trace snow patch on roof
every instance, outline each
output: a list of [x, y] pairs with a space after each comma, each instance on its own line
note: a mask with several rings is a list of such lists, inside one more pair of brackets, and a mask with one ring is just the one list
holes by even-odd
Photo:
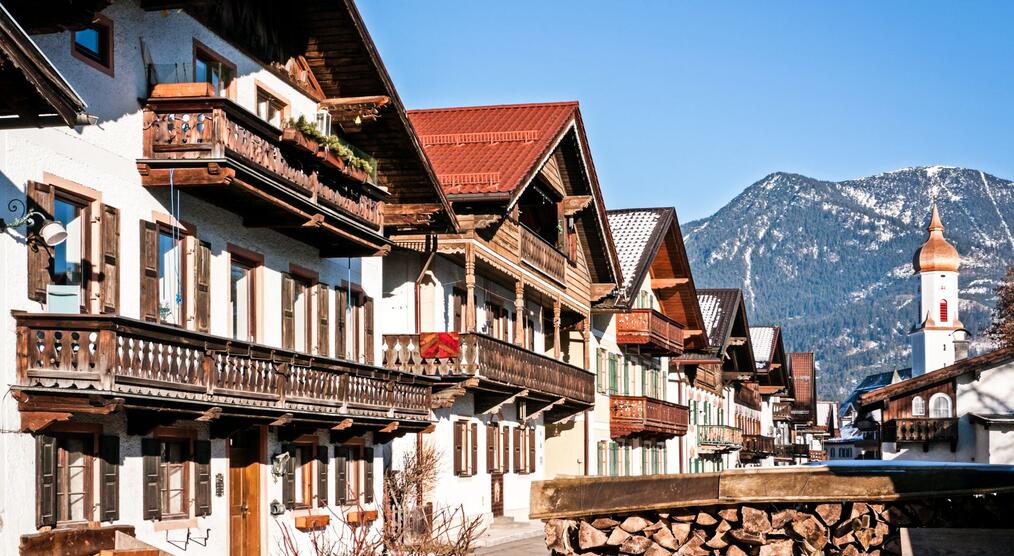
[[648, 243], [662, 214], [657, 211], [645, 210], [636, 211], [609, 212], [608, 217], [624, 281], [623, 286], [623, 292], [628, 292], [634, 286], [632, 282], [637, 273], [638, 266], [643, 256]]
[[750, 335], [754, 358], [758, 368], [765, 368], [769, 364], [775, 335], [775, 327], [771, 326], [752, 326], [750, 329]]

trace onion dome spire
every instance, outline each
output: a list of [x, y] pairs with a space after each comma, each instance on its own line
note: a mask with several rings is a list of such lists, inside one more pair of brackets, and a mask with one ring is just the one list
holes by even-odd
[[944, 238], [944, 229], [935, 200], [934, 200], [930, 222], [928, 228], [929, 236], [927, 240], [915, 253], [913, 259], [913, 266], [916, 273], [939, 271], [947, 271], [956, 272], [960, 265], [960, 257], [955, 247]]

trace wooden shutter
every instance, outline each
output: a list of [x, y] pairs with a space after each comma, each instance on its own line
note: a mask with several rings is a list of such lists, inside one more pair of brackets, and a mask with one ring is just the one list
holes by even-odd
[[115, 521], [119, 519], [118, 503], [119, 489], [119, 436], [105, 435], [100, 437], [100, 445], [99, 449], [100, 459], [99, 471], [100, 475], [100, 509], [101, 521]]
[[211, 444], [209, 440], [199, 440], [195, 442], [195, 516], [204, 516], [211, 515]]
[[295, 448], [291, 445], [286, 444], [282, 446], [282, 451], [289, 453], [289, 458], [287, 459], [283, 473], [282, 482], [283, 492], [282, 497], [285, 508], [292, 509], [295, 504]]
[[452, 324], [454, 330], [458, 332], [465, 332], [465, 329], [463, 315], [463, 309], [465, 293], [459, 289], [454, 289], [452, 293], [453, 301], [453, 315], [454, 321]]
[[501, 444], [502, 458], [501, 462], [502, 466], [502, 472], [510, 472], [510, 444], [509, 427], [504, 426], [499, 428], [498, 432], [501, 436]]
[[486, 466], [487, 473], [493, 473], [495, 470], [494, 459], [495, 461], [495, 444], [494, 437], [498, 432], [495, 425], [490, 424], [486, 426], [486, 450], [487, 468]]
[[347, 466], [348, 460], [348, 449], [342, 446], [338, 446], [335, 451], [336, 491], [336, 503], [339, 505], [345, 504], [348, 500]]
[[374, 468], [373, 447], [367, 447], [363, 449], [364, 467], [364, 479], [365, 483], [364, 488], [364, 499], [365, 503], [372, 503], [374, 500]]
[[513, 427], [513, 468], [516, 473], [523, 473], [525, 472], [521, 465], [521, 431], [520, 427]]
[[373, 364], [375, 348], [374, 343], [374, 300], [370, 297], [365, 297], [364, 306], [364, 342], [365, 360], [367, 364]]
[[[195, 327], [197, 331], [206, 333], [210, 332], [210, 312], [211, 308], [210, 291], [210, 277], [211, 255], [210, 243], [198, 240], [195, 251], [195, 270], [194, 281], [195, 285], [194, 294]], [[240, 337], [245, 338], [246, 334]]]
[[453, 456], [454, 468], [454, 473], [459, 476], [463, 474], [463, 463], [462, 459], [463, 447], [463, 436], [465, 421], [455, 421], [453, 424], [453, 442], [454, 452]]
[[328, 476], [329, 451], [328, 446], [317, 446], [317, 495], [319, 507], [326, 507], [328, 503], [327, 486]]
[[158, 276], [158, 230], [156, 224], [141, 219], [140, 225], [140, 312], [142, 320], [153, 322], [158, 322], [160, 318]]
[[99, 288], [102, 313], [113, 314], [117, 313], [119, 309], [119, 261], [120, 231], [119, 212], [116, 208], [106, 205], [102, 205], [100, 248], [102, 252], [99, 268], [101, 283]]
[[330, 311], [329, 296], [330, 288], [325, 284], [318, 284], [316, 287], [317, 299], [317, 353], [324, 356], [329, 356], [330, 352]]
[[348, 291], [340, 287], [336, 289], [335, 333], [336, 357], [342, 359], [347, 359], [347, 325]]
[[39, 435], [36, 439], [36, 462], [37, 504], [37, 527], [56, 526], [57, 496], [56, 486], [57, 464], [57, 449], [55, 436]]
[[156, 439], [142, 438], [143, 474], [142, 496], [143, 500], [143, 520], [161, 520], [161, 475], [160, 471], [161, 455], [161, 443]]
[[281, 324], [282, 330], [282, 343], [284, 348], [289, 349], [293, 349], [295, 344], [294, 327], [295, 327], [294, 316], [295, 288], [295, 281], [290, 275], [282, 275], [281, 310], [282, 320]]
[[534, 427], [528, 429], [528, 448], [529, 454], [528, 469], [529, 473], [534, 473], [536, 469], [536, 436]]
[[[51, 263], [50, 251], [45, 246], [30, 246], [26, 249], [28, 260], [28, 298], [41, 303], [45, 303], [47, 286], [51, 283], [50, 267]], [[54, 189], [52, 185], [29, 181], [27, 187], [28, 211], [36, 210], [42, 213], [48, 218], [52, 218], [54, 210]]]
[[470, 474], [474, 476], [477, 472], [478, 469], [477, 464], [478, 444], [477, 435], [477, 423], [471, 423], [470, 428], [470, 436], [469, 440], [471, 453]]

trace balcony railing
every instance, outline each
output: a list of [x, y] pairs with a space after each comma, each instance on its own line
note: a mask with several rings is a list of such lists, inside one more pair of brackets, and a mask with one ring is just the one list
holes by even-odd
[[636, 345], [651, 354], [663, 356], [677, 356], [683, 353], [684, 342], [683, 327], [678, 323], [653, 309], [633, 309], [617, 316], [617, 343], [621, 345]]
[[791, 444], [776, 444], [774, 453], [777, 458], [789, 459], [800, 458], [808, 458], [810, 451], [808, 444], [789, 443]]
[[524, 226], [519, 224], [520, 236], [520, 257], [522, 261], [559, 283], [565, 283], [566, 258], [557, 248]]
[[791, 403], [787, 402], [776, 402], [772, 408], [774, 421], [791, 421]]
[[[203, 188], [218, 201], [225, 190], [233, 191], [238, 181], [245, 197], [282, 211], [349, 219], [358, 225], [378, 232], [383, 226], [383, 192], [370, 184], [370, 174], [342, 161], [293, 130], [282, 131], [226, 98], [214, 96], [209, 88], [206, 96], [193, 96], [201, 84], [159, 85], [176, 89], [156, 89], [156, 95], [149, 98], [144, 109], [144, 150], [138, 164], [144, 186], [160, 187], [168, 185], [170, 179], [179, 188]], [[315, 227], [326, 228], [330, 221], [315, 222]]]
[[810, 450], [808, 453], [808, 458], [811, 462], [818, 461], [828, 461], [828, 455], [826, 450]]
[[958, 420], [954, 418], [900, 418], [887, 421], [884, 426], [884, 440], [890, 442], [917, 442], [956, 441], [958, 437]]
[[384, 369], [225, 338], [119, 316], [15, 313], [19, 346], [18, 385], [26, 387], [47, 387], [76, 390], [85, 393], [107, 393], [219, 405], [279, 409], [325, 415], [388, 415], [417, 420], [428, 420], [432, 387]]
[[745, 434], [743, 437], [742, 451], [741, 455], [746, 454], [751, 454], [762, 457], [774, 454], [775, 450], [775, 441], [774, 437], [754, 434]]
[[736, 427], [725, 425], [697, 425], [697, 445], [699, 450], [710, 451], [730, 451], [738, 449], [742, 446], [743, 440], [742, 430]]
[[734, 397], [735, 403], [755, 410], [760, 411], [762, 406], [762, 402], [761, 395], [757, 386], [753, 383], [740, 383], [739, 388], [736, 389]]
[[[557, 397], [584, 404], [594, 404], [594, 375], [580, 368], [483, 334], [460, 334], [450, 354], [443, 356], [424, 357], [421, 351], [419, 334], [383, 335], [383, 364], [386, 368], [418, 374], [442, 376], [471, 376], [501, 384]], [[453, 338], [454, 334], [447, 334], [447, 338]]]
[[639, 435], [661, 438], [668, 438], [685, 435], [689, 425], [689, 415], [687, 406], [643, 396], [623, 396], [611, 395], [609, 399], [611, 437], [616, 438]]

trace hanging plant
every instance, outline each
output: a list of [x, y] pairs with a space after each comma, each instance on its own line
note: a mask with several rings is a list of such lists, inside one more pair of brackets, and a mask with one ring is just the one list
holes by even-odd
[[321, 146], [334, 153], [349, 165], [368, 174], [372, 174], [374, 170], [373, 165], [368, 161], [356, 155], [353, 150], [343, 143], [337, 135], [329, 134], [323, 134], [317, 127], [315, 123], [309, 121], [302, 115], [295, 119], [291, 119], [286, 122], [287, 126], [297, 130], [316, 141]]

